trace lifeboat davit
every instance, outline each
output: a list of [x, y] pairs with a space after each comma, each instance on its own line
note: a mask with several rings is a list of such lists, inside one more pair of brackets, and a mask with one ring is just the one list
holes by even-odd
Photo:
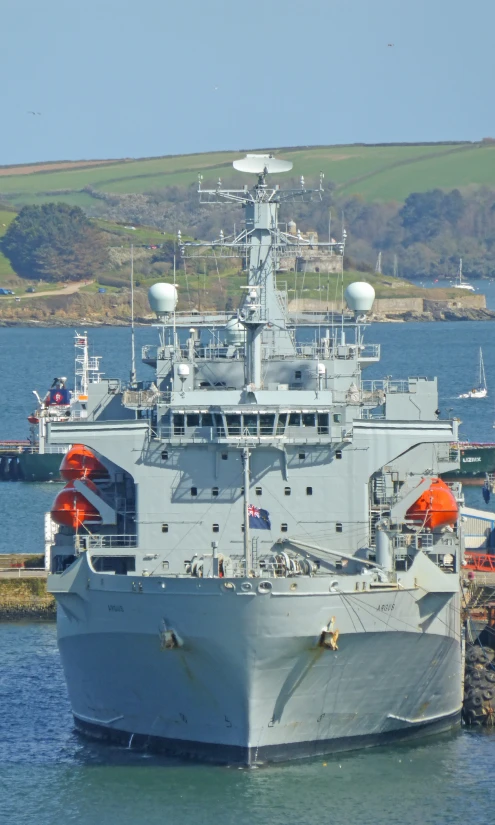
[[60, 473], [65, 480], [70, 481], [83, 478], [88, 479], [103, 479], [108, 478], [108, 472], [106, 468], [91, 450], [87, 447], [81, 444], [76, 444], [71, 447], [65, 455], [61, 464]]
[[425, 528], [434, 529], [455, 524], [459, 515], [458, 505], [454, 496], [451, 490], [443, 480], [439, 478], [433, 478], [429, 489], [422, 493], [415, 503], [410, 507], [406, 514], [406, 518]]
[[[89, 500], [85, 497], [83, 493], [76, 490], [71, 480], [56, 497], [51, 510], [52, 519], [58, 524], [64, 526], [68, 526], [76, 529], [86, 522], [101, 521], [101, 517], [98, 511]], [[98, 494], [97, 486], [90, 479], [85, 479], [84, 483], [87, 488]]]

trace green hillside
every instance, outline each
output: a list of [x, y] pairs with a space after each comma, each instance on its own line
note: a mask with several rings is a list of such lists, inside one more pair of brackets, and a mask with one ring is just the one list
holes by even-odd
[[[327, 182], [333, 181], [342, 193], [360, 193], [367, 201], [384, 200], [402, 201], [412, 192], [424, 191], [438, 187], [449, 189], [471, 185], [495, 185], [495, 142], [486, 141], [481, 143], [365, 146], [361, 145], [292, 148], [269, 150], [294, 162], [294, 176], [305, 175], [309, 180], [323, 170]], [[68, 162], [39, 164], [13, 167], [0, 167], [0, 197], [15, 205], [40, 202], [57, 199], [84, 207], [94, 203], [93, 191], [120, 194], [149, 192], [169, 186], [195, 183], [200, 172], [206, 182], [216, 182], [218, 177], [233, 177], [232, 161], [244, 153], [236, 151], [133, 160], [107, 161], [82, 166]]]
[[[10, 279], [15, 279], [17, 278], [8, 260], [0, 250], [0, 284], [6, 282], [10, 282]], [[9, 225], [16, 216], [15, 212], [0, 209], [0, 238], [2, 238], [6, 231]]]

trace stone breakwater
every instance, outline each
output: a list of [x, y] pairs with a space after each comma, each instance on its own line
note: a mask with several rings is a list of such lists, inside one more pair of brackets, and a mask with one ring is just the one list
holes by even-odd
[[[440, 297], [434, 294], [436, 290], [431, 290], [431, 296], [425, 297], [396, 297], [376, 298], [369, 319], [376, 322], [399, 321], [434, 321], [495, 320], [495, 311], [486, 309], [486, 297], [482, 295], [475, 295], [469, 294], [454, 298]], [[343, 304], [339, 301], [331, 301], [327, 304], [318, 300], [308, 299], [298, 299], [289, 302], [289, 312], [296, 314], [326, 312], [341, 312]]]
[[56, 620], [56, 605], [54, 597], [46, 591], [46, 577], [31, 577], [25, 580], [14, 578], [0, 580], [0, 622], [24, 620]]

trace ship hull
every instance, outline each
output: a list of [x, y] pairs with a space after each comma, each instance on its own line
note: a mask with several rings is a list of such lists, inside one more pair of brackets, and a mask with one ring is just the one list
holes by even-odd
[[[104, 581], [99, 592], [91, 579], [89, 598], [58, 593], [59, 646], [77, 728], [94, 737], [213, 761], [247, 765], [305, 757], [397, 741], [447, 729], [458, 723], [461, 703], [461, 665], [457, 595], [407, 592], [347, 594], [274, 592], [263, 596], [259, 592], [227, 594], [217, 580], [203, 581], [201, 595], [177, 581], [167, 584], [166, 595], [157, 592], [158, 581], [144, 580], [143, 592], [111, 593], [111, 582]], [[319, 646], [320, 633], [334, 615], [339, 632], [338, 651]], [[164, 647], [164, 627], [173, 628], [182, 646], [171, 650]], [[144, 591], [153, 586], [153, 594]]]
[[64, 455], [60, 453], [30, 453], [26, 452], [20, 454], [18, 458], [19, 474], [20, 480], [32, 482], [62, 481], [60, 473], [60, 466]]
[[459, 481], [468, 486], [479, 486], [483, 485], [487, 474], [493, 474], [495, 471], [495, 445], [486, 445], [484, 446], [474, 446], [461, 448], [460, 457], [460, 466], [458, 470], [452, 471], [442, 475], [442, 478], [447, 481]]
[[218, 764], [227, 764], [249, 767], [266, 763], [285, 762], [300, 759], [305, 759], [368, 748], [397, 744], [449, 732], [461, 725], [461, 715], [460, 711], [436, 721], [417, 725], [414, 729], [398, 730], [381, 733], [294, 743], [286, 743], [282, 745], [264, 746], [260, 748], [231, 745], [227, 746], [197, 741], [189, 741], [139, 734], [129, 731], [121, 731], [85, 721], [74, 715], [74, 724], [77, 731], [86, 737], [137, 750], [142, 749], [151, 752]]

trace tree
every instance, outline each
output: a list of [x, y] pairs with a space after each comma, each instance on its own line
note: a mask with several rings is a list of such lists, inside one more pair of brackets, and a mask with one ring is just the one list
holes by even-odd
[[10, 225], [2, 241], [2, 250], [10, 262], [15, 272], [22, 277], [41, 279], [47, 281], [71, 280], [76, 281], [92, 277], [102, 268], [107, 258], [107, 249], [101, 232], [86, 216], [80, 208], [61, 203], [47, 203], [40, 206], [24, 206]]

